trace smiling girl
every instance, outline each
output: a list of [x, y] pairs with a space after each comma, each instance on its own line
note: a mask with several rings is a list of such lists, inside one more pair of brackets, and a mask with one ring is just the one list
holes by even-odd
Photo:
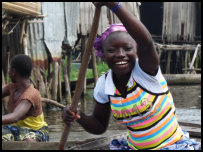
[[[135, 149], [133, 150], [146, 149], [154, 150], [161, 149], [200, 149], [200, 145], [185, 136], [186, 132], [182, 130], [178, 123], [173, 99], [160, 69], [158, 57], [151, 35], [144, 25], [133, 15], [120, 5], [122, 3], [112, 2], [96, 2], [93, 4], [97, 7], [106, 6], [114, 12], [123, 24], [114, 24], [110, 26], [95, 40], [94, 47], [98, 56], [102, 57], [109, 66], [110, 70], [99, 78], [94, 89], [95, 108], [92, 114], [88, 116], [80, 111], [77, 111], [81, 118], [76, 121], [87, 131], [94, 134], [100, 134], [105, 132], [107, 128], [111, 111], [115, 119], [127, 128], [129, 133], [127, 139], [121, 142], [117, 139], [113, 140], [110, 145], [110, 149]], [[63, 113], [63, 121], [68, 124], [74, 121], [75, 117], [71, 112], [67, 106]]]

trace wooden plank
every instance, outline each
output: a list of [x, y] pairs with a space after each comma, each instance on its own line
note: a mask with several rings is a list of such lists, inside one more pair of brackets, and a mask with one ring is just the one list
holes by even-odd
[[[160, 50], [161, 49], [165, 51], [195, 51], [197, 46], [196, 46], [196, 45], [185, 44], [181, 45], [170, 44], [166, 44], [154, 43], [157, 48], [158, 46]], [[201, 48], [201, 45], [198, 46], [199, 47]]]

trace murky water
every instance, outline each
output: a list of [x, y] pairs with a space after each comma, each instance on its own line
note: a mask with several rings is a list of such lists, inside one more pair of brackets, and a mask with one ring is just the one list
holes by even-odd
[[[201, 124], [201, 85], [171, 85], [173, 86], [169, 86], [169, 88], [173, 96], [173, 97], [175, 103], [176, 111], [178, 118], [179, 121]], [[110, 135], [115, 135], [113, 134], [121, 133], [121, 130], [126, 130], [126, 128], [116, 123], [114, 119], [111, 117], [108, 129], [104, 134], [100, 135], [93, 135], [91, 134], [86, 132], [79, 124], [75, 122], [72, 124], [70, 133], [68, 139], [68, 141], [82, 141], [86, 139], [94, 138], [103, 137]], [[58, 110], [52, 110], [50, 111], [44, 111], [45, 115], [45, 119], [49, 126], [50, 134], [50, 141], [60, 141], [60, 139], [64, 126], [64, 124], [61, 118], [61, 115], [62, 111]], [[93, 90], [88, 90], [88, 93], [84, 100], [86, 101], [81, 100], [82, 104], [81, 103], [80, 107], [86, 114], [91, 114], [92, 111], [94, 107], [94, 103], [92, 100], [92, 94]]]

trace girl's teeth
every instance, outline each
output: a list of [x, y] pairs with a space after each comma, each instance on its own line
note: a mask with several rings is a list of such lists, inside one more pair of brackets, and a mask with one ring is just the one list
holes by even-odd
[[121, 65], [122, 64], [126, 64], [128, 62], [123, 61], [115, 63]]

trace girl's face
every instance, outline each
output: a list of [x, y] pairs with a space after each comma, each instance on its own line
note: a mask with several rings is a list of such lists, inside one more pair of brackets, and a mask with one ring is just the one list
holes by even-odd
[[8, 73], [8, 74], [12, 82], [15, 83], [16, 82], [15, 78], [15, 74], [16, 70], [10, 67], [9, 66]]
[[133, 69], [135, 63], [137, 51], [136, 44], [133, 38], [126, 32], [118, 31], [120, 32], [114, 32], [110, 34], [104, 42], [103, 44], [104, 58], [106, 62], [108, 65], [117, 76], [120, 76], [130, 74], [132, 69]]

